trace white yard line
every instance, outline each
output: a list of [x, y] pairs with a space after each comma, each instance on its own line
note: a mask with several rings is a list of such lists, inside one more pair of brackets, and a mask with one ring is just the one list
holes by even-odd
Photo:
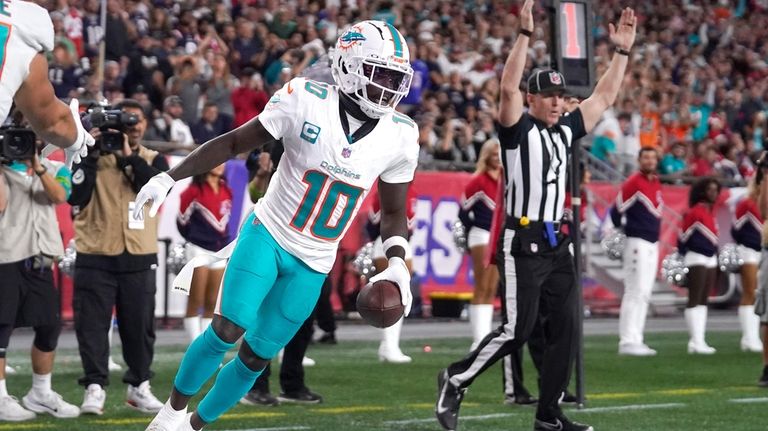
[[768, 402], [768, 397], [762, 397], [758, 398], [746, 398], [730, 399], [729, 402], [736, 403], [759, 403]]
[[590, 413], [611, 412], [616, 411], [639, 410], [674, 408], [684, 407], [687, 405], [683, 403], [667, 403], [665, 404], [639, 404], [616, 406], [600, 407], [570, 410], [569, 412], [584, 413]]

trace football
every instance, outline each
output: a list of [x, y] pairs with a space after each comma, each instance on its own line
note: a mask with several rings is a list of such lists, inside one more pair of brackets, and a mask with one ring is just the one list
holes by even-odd
[[380, 328], [385, 328], [393, 325], [404, 315], [404, 307], [401, 302], [401, 297], [400, 292], [396, 284], [386, 280], [380, 280], [373, 283], [369, 283], [362, 288], [357, 298], [357, 310], [366, 322], [375, 327]]

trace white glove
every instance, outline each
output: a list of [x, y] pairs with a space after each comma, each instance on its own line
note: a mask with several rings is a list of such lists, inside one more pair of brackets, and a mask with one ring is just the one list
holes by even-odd
[[[73, 98], [69, 105], [71, 113], [75, 123], [77, 134], [75, 142], [71, 145], [63, 149], [65, 153], [65, 164], [69, 169], [74, 164], [80, 163], [82, 158], [86, 157], [88, 153], [88, 147], [92, 147], [95, 143], [94, 138], [83, 128], [79, 113], [79, 103], [77, 99]], [[60, 148], [49, 143], [42, 151], [43, 158]]]
[[161, 172], [150, 179], [141, 189], [136, 197], [133, 217], [138, 219], [146, 202], [153, 201], [149, 211], [149, 217], [154, 217], [172, 187], [174, 186], [175, 182], [167, 173]]
[[395, 283], [400, 290], [401, 297], [401, 301], [405, 308], [404, 312], [404, 316], [408, 316], [410, 312], [412, 303], [412, 296], [410, 288], [410, 284], [411, 276], [403, 259], [399, 257], [393, 257], [388, 259], [388, 268], [370, 279], [370, 284], [380, 280], [386, 280]]

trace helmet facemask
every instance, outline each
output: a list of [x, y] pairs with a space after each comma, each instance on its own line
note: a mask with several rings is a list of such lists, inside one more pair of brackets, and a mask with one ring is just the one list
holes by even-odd
[[364, 105], [369, 105], [367, 109], [383, 115], [394, 110], [398, 103], [408, 94], [413, 74], [411, 67], [407, 65], [401, 65], [391, 62], [379, 62], [374, 59], [367, 58], [362, 60], [359, 68], [353, 73], [359, 78], [360, 86], [354, 93], [359, 97], [363, 111], [367, 113]]

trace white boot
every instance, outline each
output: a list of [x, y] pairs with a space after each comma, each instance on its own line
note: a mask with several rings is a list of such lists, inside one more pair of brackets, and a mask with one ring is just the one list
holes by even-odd
[[492, 331], [493, 319], [493, 304], [469, 304], [469, 316], [473, 334], [473, 342], [470, 348], [470, 352], [474, 350], [486, 335]]
[[403, 323], [403, 317], [391, 326], [382, 330], [382, 340], [378, 352], [379, 359], [381, 362], [402, 363], [410, 363], [412, 358], [402, 353], [402, 352], [399, 346], [400, 335]]
[[744, 305], [738, 307], [738, 314], [742, 332], [742, 336], [740, 344], [742, 351], [755, 352], [762, 352], [763, 346], [759, 336], [760, 318], [754, 314], [754, 305]]
[[194, 341], [201, 333], [201, 320], [200, 316], [195, 316], [191, 317], [185, 317], [183, 320], [183, 325], [186, 332], [190, 341]]
[[689, 331], [690, 339], [687, 348], [688, 354], [697, 354], [710, 355], [715, 353], [716, 349], [706, 344], [705, 340], [706, 324], [708, 310], [707, 306], [699, 305], [685, 310], [685, 316]]
[[[108, 371], [122, 371], [122, 366], [114, 361], [113, 356], [112, 358], [111, 353], [108, 358]], [[115, 328], [114, 319], [110, 325], [110, 328], [108, 334], [108, 340], [110, 351], [111, 352], [114, 330]]]

